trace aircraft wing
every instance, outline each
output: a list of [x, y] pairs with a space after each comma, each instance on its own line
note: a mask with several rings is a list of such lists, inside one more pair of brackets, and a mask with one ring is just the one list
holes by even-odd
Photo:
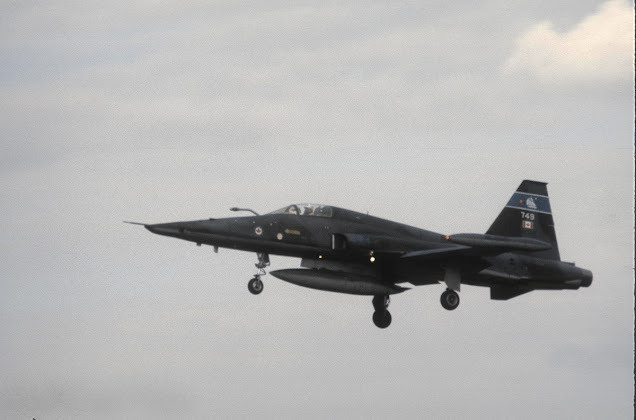
[[409, 252], [400, 257], [406, 259], [427, 260], [432, 260], [463, 255], [468, 255], [474, 249], [469, 246], [458, 246], [456, 247], [451, 247], [439, 248], [415, 251]]
[[449, 246], [408, 252], [402, 256], [402, 258], [422, 260], [431, 260], [459, 256], [489, 256], [514, 251], [542, 251], [551, 249], [552, 245], [546, 242], [531, 238], [517, 237], [507, 237], [495, 235], [483, 234], [454, 234], [446, 237], [446, 242], [455, 246]]

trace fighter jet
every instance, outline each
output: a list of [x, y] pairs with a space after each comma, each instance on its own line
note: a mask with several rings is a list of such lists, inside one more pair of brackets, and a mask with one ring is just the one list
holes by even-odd
[[153, 233], [211, 246], [217, 253], [219, 247], [255, 252], [257, 256], [257, 272], [248, 283], [248, 290], [256, 296], [263, 291], [263, 278], [270, 263], [269, 254], [301, 258], [301, 268], [282, 269], [269, 272], [275, 277], [300, 286], [332, 292], [373, 296], [373, 323], [380, 328], [387, 328], [393, 320], [388, 309], [391, 295], [409, 290], [404, 284], [419, 286], [443, 283], [447, 287], [441, 295], [441, 305], [448, 310], [456, 310], [460, 301], [459, 295], [461, 284], [489, 287], [491, 300], [507, 300], [535, 290], [574, 290], [591, 285], [593, 276], [591, 271], [561, 261], [546, 183], [524, 179], [485, 234], [475, 233], [441, 234], [338, 207], [318, 204], [292, 204], [262, 216], [250, 209], [233, 208], [229, 210], [252, 212], [251, 216], [151, 224], [140, 224]]

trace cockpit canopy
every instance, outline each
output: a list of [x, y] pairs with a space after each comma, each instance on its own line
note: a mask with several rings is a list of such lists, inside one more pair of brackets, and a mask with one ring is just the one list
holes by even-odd
[[278, 210], [271, 212], [271, 214], [286, 214], [306, 216], [331, 217], [333, 216], [333, 207], [317, 204], [302, 203], [304, 204], [293, 204]]

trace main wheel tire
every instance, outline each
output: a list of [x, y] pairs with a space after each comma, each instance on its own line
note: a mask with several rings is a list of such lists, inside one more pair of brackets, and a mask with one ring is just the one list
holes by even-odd
[[392, 319], [390, 312], [386, 310], [381, 310], [383, 311], [375, 311], [373, 315], [373, 321], [375, 325], [379, 328], [384, 329], [388, 327], [391, 323]]
[[248, 283], [248, 289], [252, 294], [256, 295], [260, 294], [263, 290], [263, 282], [258, 278], [252, 278]]
[[452, 310], [456, 309], [460, 302], [459, 295], [455, 291], [451, 290], [447, 290], [442, 293], [440, 301], [443, 307], [448, 310]]

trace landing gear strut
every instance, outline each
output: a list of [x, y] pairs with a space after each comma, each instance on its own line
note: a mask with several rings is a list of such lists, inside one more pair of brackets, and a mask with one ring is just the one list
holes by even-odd
[[248, 282], [248, 289], [252, 294], [257, 295], [261, 293], [263, 289], [263, 283], [261, 279], [262, 276], [266, 275], [265, 268], [270, 265], [269, 255], [266, 253], [257, 253], [258, 261], [255, 265], [258, 270], [253, 279]]
[[373, 315], [373, 321], [375, 325], [379, 328], [384, 329], [388, 327], [391, 323], [392, 319], [390, 312], [388, 311], [388, 307], [390, 303], [390, 297], [387, 295], [375, 295], [372, 302], [374, 307], [375, 311]]
[[442, 293], [441, 298], [441, 303], [444, 308], [448, 310], [452, 310], [456, 309], [460, 302], [459, 296], [454, 290], [448, 289]]

